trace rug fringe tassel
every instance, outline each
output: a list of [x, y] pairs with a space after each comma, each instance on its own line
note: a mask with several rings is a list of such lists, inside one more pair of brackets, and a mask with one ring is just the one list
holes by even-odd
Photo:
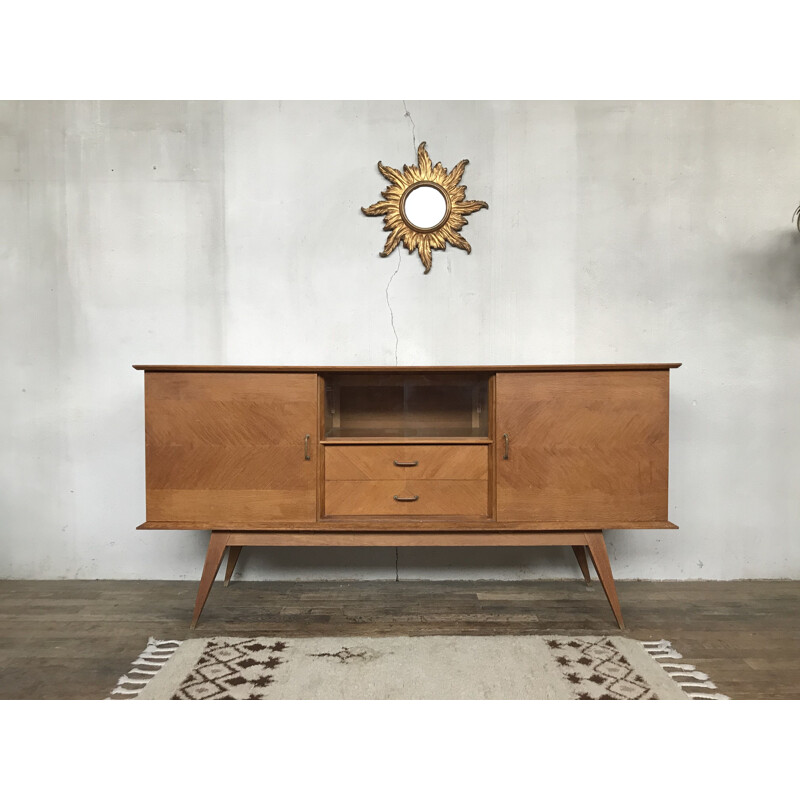
[[[701, 681], [710, 680], [710, 678], [707, 674], [695, 669], [694, 665], [663, 664], [662, 667], [676, 680], [686, 677], [687, 678], [694, 678]], [[671, 668], [675, 672], [668, 672]]]
[[672, 648], [671, 642], [665, 640], [661, 640], [657, 642], [642, 642], [645, 649], [654, 659], [663, 658], [679, 659], [683, 656]]
[[[682, 655], [672, 647], [672, 642], [663, 639], [655, 642], [641, 642], [646, 651], [683, 690], [700, 688], [717, 689], [717, 687], [705, 673], [696, 669], [695, 665], [687, 664], [663, 663], [658, 659], [681, 659]], [[693, 699], [724, 700], [731, 700], [728, 696], [720, 693], [686, 692], [687, 696]]]
[[[178, 648], [182, 642], [177, 640], [159, 640], [149, 637], [146, 648], [132, 663], [129, 673], [119, 678], [116, 687], [112, 690], [108, 699], [112, 699], [112, 695], [121, 695], [127, 697], [135, 696], [139, 694]], [[157, 667], [157, 669], [151, 670], [138, 669], [139, 666]], [[135, 674], [148, 676], [144, 678], [131, 677]]]
[[693, 682], [678, 682], [682, 689], [693, 688], [708, 688], [717, 689], [716, 685], [711, 681]]

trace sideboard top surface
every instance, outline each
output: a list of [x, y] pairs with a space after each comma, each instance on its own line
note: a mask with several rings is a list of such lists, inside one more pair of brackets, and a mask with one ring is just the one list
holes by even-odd
[[546, 372], [565, 371], [634, 370], [666, 370], [680, 367], [682, 363], [652, 363], [648, 364], [530, 365], [460, 365], [438, 366], [327, 366], [321, 365], [291, 366], [201, 365], [133, 365], [134, 369], [147, 371], [170, 372], [295, 372], [309, 373], [362, 372], [366, 373], [385, 372], [389, 373], [408, 372], [481, 372], [486, 373], [542, 371]]

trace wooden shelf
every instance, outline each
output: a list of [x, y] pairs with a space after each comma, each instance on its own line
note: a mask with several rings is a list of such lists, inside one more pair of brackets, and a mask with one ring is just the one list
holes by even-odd
[[327, 517], [317, 521], [283, 521], [274, 523], [264, 522], [247, 525], [215, 525], [207, 520], [189, 521], [149, 521], [137, 526], [137, 530], [228, 530], [260, 532], [300, 531], [307, 532], [342, 531], [385, 531], [389, 532], [408, 531], [430, 532], [461, 531], [478, 531], [489, 532], [496, 531], [549, 532], [565, 530], [634, 529], [651, 530], [678, 529], [672, 522], [622, 520], [599, 527], [594, 520], [563, 522], [558, 521], [534, 522], [497, 522], [487, 518], [431, 517], [351, 517]]
[[356, 437], [329, 437], [320, 441], [320, 445], [353, 445], [376, 444], [406, 444], [410, 445], [437, 444], [484, 445], [492, 444], [493, 440], [487, 437]]
[[679, 368], [682, 363], [643, 363], [639, 364], [527, 365], [511, 365], [417, 366], [318, 366], [202, 365], [131, 365], [138, 370], [164, 372], [206, 372], [210, 373], [235, 372], [316, 373], [320, 374], [344, 372], [357, 373], [415, 373], [478, 372], [487, 374], [516, 372], [581, 371], [593, 371], [616, 370], [624, 371], [639, 370], [658, 370]]

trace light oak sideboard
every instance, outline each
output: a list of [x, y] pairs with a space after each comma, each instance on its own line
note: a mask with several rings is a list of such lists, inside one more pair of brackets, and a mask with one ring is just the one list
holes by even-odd
[[619, 626], [623, 621], [602, 530], [677, 528], [668, 519], [669, 375], [680, 363], [659, 364], [435, 367], [295, 367], [134, 365], [145, 372], [146, 520], [139, 529], [207, 529], [212, 531], [191, 625], [196, 625], [227, 548], [226, 586], [243, 546], [468, 546], [571, 545], [585, 579], [589, 581], [588, 552]]

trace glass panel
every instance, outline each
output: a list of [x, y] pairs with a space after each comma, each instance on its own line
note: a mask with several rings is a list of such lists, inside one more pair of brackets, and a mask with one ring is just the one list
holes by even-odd
[[434, 438], [488, 437], [488, 375], [432, 374], [381, 374], [337, 374], [325, 376], [325, 434], [328, 438], [351, 437], [401, 437]]

